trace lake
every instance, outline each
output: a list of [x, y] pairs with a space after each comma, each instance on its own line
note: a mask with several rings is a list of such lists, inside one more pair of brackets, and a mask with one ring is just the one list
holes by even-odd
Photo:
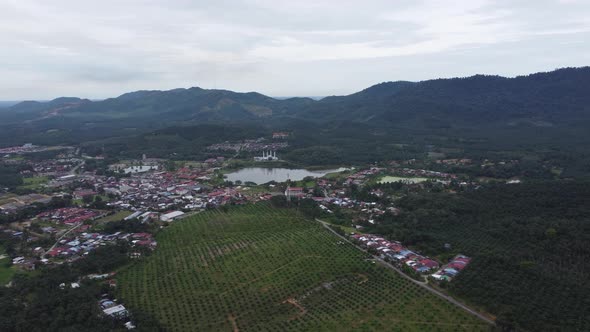
[[303, 169], [272, 168], [252, 167], [250, 168], [245, 168], [232, 173], [226, 174], [226, 179], [233, 182], [238, 181], [242, 181], [242, 183], [249, 182], [253, 182], [257, 184], [263, 184], [271, 181], [284, 182], [288, 180], [297, 181], [309, 176], [316, 178], [321, 177], [329, 173], [340, 172], [346, 170], [345, 168], [327, 170], [311, 171]]

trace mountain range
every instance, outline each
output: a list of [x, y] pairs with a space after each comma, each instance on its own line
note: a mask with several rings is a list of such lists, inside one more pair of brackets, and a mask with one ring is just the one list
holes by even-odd
[[356, 141], [388, 143], [415, 143], [426, 145], [468, 146], [482, 150], [491, 149], [497, 150], [541, 146], [547, 149], [578, 149], [590, 142], [590, 90], [590, 67], [561, 69], [512, 78], [482, 75], [461, 78], [437, 79], [418, 82], [397, 81], [378, 84], [350, 95], [325, 97], [319, 100], [308, 98], [275, 99], [255, 92], [241, 93], [224, 90], [210, 90], [197, 87], [164, 91], [137, 91], [101, 101], [64, 97], [45, 102], [27, 101], [0, 110], [0, 145], [8, 145], [29, 142], [45, 144], [76, 143], [117, 138], [133, 138], [167, 128], [205, 125], [242, 126], [255, 126], [269, 130], [290, 130], [298, 134], [300, 146], [323, 145], [344, 145], [354, 137]]
[[50, 122], [55, 118], [78, 119], [83, 126], [91, 122], [104, 122], [125, 120], [137, 122], [138, 126], [153, 121], [166, 125], [175, 122], [188, 123], [257, 121], [270, 118], [299, 118], [312, 121], [348, 120], [361, 122], [394, 123], [410, 118], [426, 121], [437, 119], [445, 125], [452, 125], [452, 122], [505, 121], [509, 125], [519, 121], [541, 126], [547, 126], [581, 116], [587, 111], [590, 100], [590, 67], [562, 69], [513, 78], [479, 75], [463, 78], [437, 79], [414, 83], [403, 81], [381, 83], [351, 95], [326, 97], [319, 100], [308, 98], [275, 99], [255, 92], [241, 93], [224, 90], [211, 90], [195, 87], [184, 89], [141, 91], [127, 93], [115, 98], [98, 101], [91, 101], [87, 99], [61, 97], [47, 102], [25, 101], [7, 108], [0, 115], [3, 124]]

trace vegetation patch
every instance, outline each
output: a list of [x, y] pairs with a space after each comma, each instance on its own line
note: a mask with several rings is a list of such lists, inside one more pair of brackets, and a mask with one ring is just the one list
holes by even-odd
[[380, 184], [397, 182], [410, 183], [410, 184], [424, 182], [429, 180], [428, 178], [420, 177], [407, 177], [389, 176], [385, 176], [378, 181]]
[[550, 330], [569, 330], [586, 331], [590, 329], [590, 307], [586, 304], [590, 295], [590, 267], [586, 263], [590, 258], [590, 184], [586, 182], [560, 181], [505, 185], [487, 185], [477, 190], [454, 194], [421, 193], [409, 195], [397, 201], [397, 205], [403, 212], [399, 215], [386, 215], [367, 231], [380, 234], [398, 240], [425, 254], [438, 258], [443, 263], [460, 252], [474, 258], [460, 275], [447, 286], [451, 293], [490, 312], [498, 317], [496, 323], [507, 330], [545, 331]]
[[132, 211], [122, 210], [123, 211], [118, 211], [115, 213], [104, 217], [99, 219], [96, 221], [98, 224], [103, 223], [122, 220], [133, 213]]
[[23, 184], [18, 188], [25, 189], [30, 189], [32, 189], [30, 190], [42, 188], [40, 187], [48, 182], [49, 182], [49, 178], [46, 176], [37, 176], [35, 177], [23, 178]]
[[365, 260], [366, 254], [351, 245], [341, 241], [319, 224], [301, 217], [295, 210], [274, 208], [267, 203], [230, 208], [227, 212], [213, 211], [199, 214], [173, 224], [158, 235], [158, 250], [147, 259], [119, 272], [120, 296], [132, 309], [136, 308], [154, 315], [168, 330], [183, 331], [207, 330], [222, 331], [251, 331], [387, 330], [412, 331], [436, 330], [447, 331], [488, 331], [488, 325], [451, 304], [435, 296], [391, 271]]
[[12, 277], [16, 272], [16, 270], [11, 266], [10, 261], [10, 257], [6, 256], [4, 247], [0, 246], [0, 287], [6, 285], [12, 278]]

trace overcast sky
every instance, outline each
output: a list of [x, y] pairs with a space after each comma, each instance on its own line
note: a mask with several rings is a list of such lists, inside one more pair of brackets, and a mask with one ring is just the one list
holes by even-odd
[[524, 1], [448, 0], [318, 1], [245, 0], [241, 1], [149, 0], [0, 0], [0, 100], [47, 99], [59, 96], [77, 96], [91, 98], [105, 98], [140, 89], [168, 89], [194, 86], [242, 91], [256, 91], [273, 96], [319, 96], [348, 94], [383, 81], [404, 80], [414, 81], [442, 77], [468, 76], [478, 73], [512, 76], [562, 67], [590, 65], [590, 0], [536, 0]]

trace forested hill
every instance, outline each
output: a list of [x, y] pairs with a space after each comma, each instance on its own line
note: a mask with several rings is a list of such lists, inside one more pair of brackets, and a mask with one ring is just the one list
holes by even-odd
[[118, 97], [94, 102], [86, 99], [72, 98], [58, 98], [48, 102], [25, 101], [8, 108], [0, 113], [2, 119], [16, 123], [20, 121], [39, 122], [39, 123], [50, 122], [52, 118], [78, 118], [82, 121], [118, 122], [116, 119], [153, 120], [166, 125], [178, 121], [206, 122], [211, 121], [230, 121], [237, 122], [245, 120], [254, 120], [288, 112], [290, 108], [294, 111], [314, 101], [308, 98], [294, 98], [279, 100], [254, 92], [240, 93], [224, 90], [208, 90], [194, 87], [187, 89], [177, 89], [165, 91], [139, 91], [126, 93]]
[[402, 130], [488, 133], [490, 129], [498, 135], [503, 130], [530, 130], [532, 135], [538, 129], [551, 131], [548, 135], [537, 133], [537, 136], [560, 137], [565, 129], [570, 143], [580, 144], [587, 140], [585, 130], [590, 122], [590, 67], [562, 69], [513, 78], [480, 75], [464, 78], [438, 79], [415, 83], [402, 81], [382, 83], [347, 96], [327, 97], [318, 101], [308, 98], [275, 99], [255, 92], [241, 93], [224, 90], [210, 90], [198, 88], [180, 89], [165, 91], [139, 91], [100, 101], [75, 98], [60, 98], [47, 102], [25, 102], [0, 110], [0, 145], [19, 143], [25, 140], [40, 143], [71, 143], [109, 137], [135, 135], [171, 126], [215, 123], [250, 124], [286, 128], [302, 125], [302, 121], [316, 124], [356, 123], [383, 131]]
[[590, 88], [590, 67], [568, 68], [546, 73], [540, 73], [512, 78], [478, 75], [465, 78], [439, 79], [416, 83], [404, 82], [395, 82], [383, 83], [349, 96], [325, 98], [297, 115], [301, 117], [310, 117], [321, 120], [345, 119], [378, 123], [386, 122], [393, 123], [406, 122], [413, 119], [424, 123], [438, 121], [438, 126], [451, 126], [464, 123], [474, 125], [486, 123], [490, 121], [498, 121], [506, 125], [529, 124], [535, 126], [547, 126], [590, 118]]

